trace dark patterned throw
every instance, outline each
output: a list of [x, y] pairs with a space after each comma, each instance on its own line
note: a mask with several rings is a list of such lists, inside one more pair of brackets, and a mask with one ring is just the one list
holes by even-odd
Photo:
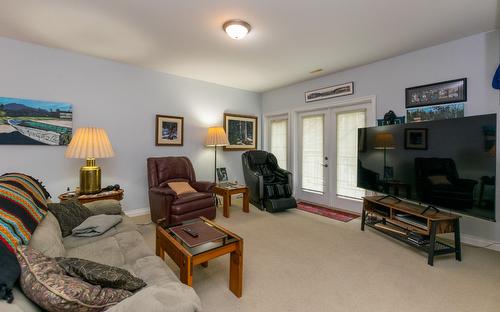
[[83, 259], [58, 257], [56, 260], [60, 267], [64, 269], [68, 275], [80, 278], [91, 284], [109, 288], [123, 289], [130, 291], [134, 291], [146, 286], [146, 283], [142, 280], [134, 276], [126, 270], [119, 268], [98, 263]]
[[57, 219], [61, 229], [62, 234], [63, 238], [72, 234], [72, 230], [79, 225], [89, 217], [92, 216], [92, 212], [88, 208], [81, 204], [76, 200], [70, 200], [59, 203], [48, 203], [48, 210], [54, 214]]

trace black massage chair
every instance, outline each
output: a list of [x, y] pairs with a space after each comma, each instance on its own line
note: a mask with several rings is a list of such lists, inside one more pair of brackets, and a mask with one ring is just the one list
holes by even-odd
[[242, 154], [242, 159], [245, 182], [250, 192], [250, 202], [261, 210], [265, 210], [269, 212], [274, 212], [283, 211], [287, 209], [297, 207], [296, 201], [292, 194], [293, 183], [292, 182], [292, 173], [279, 167], [276, 157], [272, 154], [265, 151], [256, 150], [254, 151], [248, 151]]

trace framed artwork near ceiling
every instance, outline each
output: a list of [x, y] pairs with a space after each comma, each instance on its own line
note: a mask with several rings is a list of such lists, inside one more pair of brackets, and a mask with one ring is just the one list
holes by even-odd
[[224, 116], [224, 128], [228, 137], [229, 145], [225, 146], [224, 150], [228, 151], [245, 150], [253, 150], [257, 148], [258, 128], [258, 118], [255, 116], [242, 115], [225, 113]]
[[349, 95], [353, 94], [354, 90], [354, 86], [353, 82], [350, 82], [342, 84], [318, 89], [305, 92], [305, 102], [310, 102], [327, 99], [332, 98]]
[[434, 105], [450, 103], [463, 102], [467, 101], [467, 78], [462, 78], [460, 79], [452, 80], [435, 83], [408, 88], [405, 89], [406, 105], [405, 103], [406, 108], [409, 108]]
[[156, 115], [156, 137], [155, 141], [157, 146], [183, 146], [184, 126], [184, 117], [161, 115]]
[[68, 145], [72, 137], [72, 105], [67, 103], [16, 98], [0, 97], [0, 145], [44, 145], [61, 146]]

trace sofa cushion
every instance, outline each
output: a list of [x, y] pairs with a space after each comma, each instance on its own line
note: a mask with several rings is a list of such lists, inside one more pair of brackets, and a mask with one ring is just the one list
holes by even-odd
[[60, 227], [58, 222], [54, 215], [50, 212], [48, 212], [45, 218], [39, 225], [33, 234], [29, 246], [41, 252], [46, 256], [51, 257], [60, 257], [65, 255], [65, 248], [62, 242], [62, 236]]
[[107, 310], [107, 312], [125, 312], [136, 311], [159, 312], [197, 312], [202, 310], [200, 300], [192, 288], [178, 282], [164, 287], [154, 286], [145, 288], [114, 306]]
[[65, 275], [65, 271], [61, 268], [53, 258], [46, 257], [41, 253], [30, 247], [26, 246], [22, 246], [18, 248], [18, 258], [22, 271], [20, 281], [21, 286], [26, 296], [43, 308], [49, 311], [101, 311], [115, 304], [132, 295], [129, 291], [119, 289], [103, 288], [99, 286], [92, 285], [77, 278]]
[[68, 236], [72, 234], [72, 230], [79, 225], [85, 220], [92, 215], [91, 211], [88, 208], [81, 204], [76, 200], [70, 200], [59, 203], [49, 203], [48, 208], [55, 216], [57, 218], [63, 237]]
[[105, 238], [97, 240], [91, 243], [67, 250], [66, 257], [80, 258], [112, 266], [120, 267], [126, 264], [133, 264], [140, 258], [153, 255], [153, 252], [147, 246], [142, 235], [136, 231], [132, 231], [128, 232], [124, 232]]
[[147, 285], [143, 280], [134, 276], [126, 270], [116, 267], [106, 265], [83, 259], [58, 257], [56, 260], [59, 265], [65, 270], [68, 275], [82, 279], [85, 281], [94, 285], [98, 285], [105, 287], [123, 289], [130, 291], [135, 291]]
[[116, 200], [111, 199], [108, 199], [104, 200], [97, 200], [92, 202], [86, 203], [83, 205], [86, 207], [90, 210], [93, 215], [105, 214], [108, 215], [118, 215], [122, 213], [122, 208], [120, 202]]
[[125, 232], [137, 231], [137, 226], [130, 218], [126, 216], [122, 216], [122, 222], [118, 224], [103, 234], [97, 237], [80, 237], [70, 236], [63, 238], [63, 243], [66, 249], [69, 249], [88, 244], [99, 240], [104, 238], [111, 237], [117, 234]]

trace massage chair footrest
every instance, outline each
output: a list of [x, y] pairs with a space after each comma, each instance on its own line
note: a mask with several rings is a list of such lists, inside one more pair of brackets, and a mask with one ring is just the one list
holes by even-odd
[[278, 212], [297, 207], [297, 205], [296, 201], [294, 197], [287, 197], [289, 198], [268, 199], [264, 201], [264, 204], [266, 211], [271, 212]]

